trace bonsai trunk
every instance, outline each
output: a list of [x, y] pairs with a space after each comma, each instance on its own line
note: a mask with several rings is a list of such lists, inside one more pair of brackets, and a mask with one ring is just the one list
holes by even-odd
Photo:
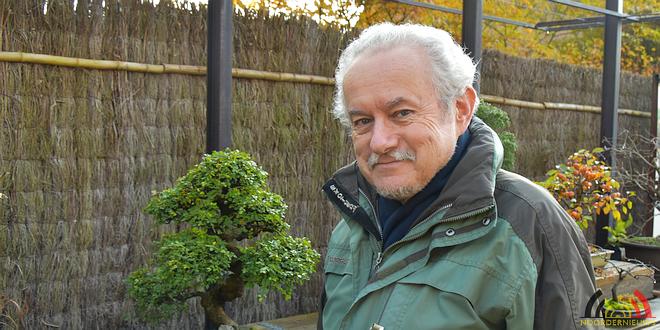
[[204, 294], [202, 295], [201, 304], [204, 309], [205, 313], [206, 324], [205, 329], [215, 329], [223, 325], [228, 325], [237, 328], [238, 324], [227, 315], [224, 309], [224, 304], [237, 298], [243, 295], [244, 287], [244, 283], [241, 277], [242, 263], [238, 262], [233, 262], [229, 269], [232, 273], [223, 283], [212, 287]]

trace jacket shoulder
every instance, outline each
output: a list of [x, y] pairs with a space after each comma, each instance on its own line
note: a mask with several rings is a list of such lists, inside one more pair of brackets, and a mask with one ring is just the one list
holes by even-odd
[[495, 194], [498, 216], [509, 222], [516, 233], [526, 244], [538, 268], [544, 250], [550, 246], [538, 245], [543, 242], [558, 244], [563, 244], [567, 240], [571, 241], [572, 245], [586, 243], [582, 233], [574, 221], [559, 204], [546, 189], [517, 174], [500, 169], [497, 176]]
[[553, 197], [547, 190], [524, 177], [515, 173], [510, 172], [503, 170], [499, 170], [497, 175], [495, 191], [495, 197], [500, 199], [504, 198], [504, 200], [507, 204], [516, 202], [516, 206], [528, 209], [527, 211], [537, 213], [541, 213], [553, 210], [558, 211], [563, 210]]
[[328, 245], [335, 247], [341, 246], [348, 247], [350, 239], [351, 230], [345, 219], [342, 218], [337, 224], [332, 231]]

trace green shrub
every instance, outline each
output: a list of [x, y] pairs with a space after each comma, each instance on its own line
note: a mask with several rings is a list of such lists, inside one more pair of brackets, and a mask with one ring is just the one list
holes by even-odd
[[510, 125], [510, 120], [508, 114], [499, 108], [486, 102], [481, 101], [477, 110], [476, 116], [480, 118], [497, 133], [503, 145], [504, 153], [502, 168], [510, 171], [514, 170], [517, 146], [516, 138], [515, 135], [507, 130]]

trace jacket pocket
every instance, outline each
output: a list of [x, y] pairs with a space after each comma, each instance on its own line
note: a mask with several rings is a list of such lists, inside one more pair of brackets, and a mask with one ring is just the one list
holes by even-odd
[[335, 247], [329, 246], [325, 261], [324, 268], [325, 273], [328, 273], [340, 275], [352, 275], [351, 250], [347, 247]]
[[383, 314], [383, 324], [394, 325], [392, 329], [435, 329], [439, 328], [448, 329], [499, 329], [504, 327], [504, 321], [507, 311], [507, 290], [501, 287], [481, 269], [450, 263], [437, 262], [436, 267], [428, 267], [403, 278], [396, 282], [394, 289]]
[[467, 298], [459, 293], [441, 290], [434, 286], [423, 283], [414, 283], [400, 282], [396, 284], [382, 315], [381, 322], [386, 328], [397, 329], [441, 329], [464, 330], [489, 330], [502, 328], [496, 324], [490, 324], [484, 321]]
[[329, 246], [324, 265], [326, 302], [323, 311], [323, 329], [338, 329], [341, 321], [348, 311], [353, 301], [354, 292], [353, 287], [353, 264], [351, 258], [351, 250], [347, 247], [337, 247]]

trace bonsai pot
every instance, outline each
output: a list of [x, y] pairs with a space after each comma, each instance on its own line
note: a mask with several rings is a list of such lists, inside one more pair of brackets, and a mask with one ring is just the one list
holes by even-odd
[[[645, 263], [655, 266], [656, 268], [660, 268], [660, 246], [649, 245], [629, 240], [621, 240], [621, 246], [625, 248], [625, 254], [626, 258], [631, 259], [636, 259]], [[654, 275], [655, 281], [655, 286], [653, 287], [657, 290], [660, 289], [660, 272], [656, 271]]]
[[628, 328], [631, 327], [635, 327], [642, 324], [643, 320], [647, 318], [646, 310], [640, 309], [638, 313], [634, 310], [618, 310], [602, 309], [602, 316], [605, 322], [605, 327], [624, 327]]
[[614, 251], [602, 248], [594, 245], [590, 245], [590, 252], [592, 264], [593, 267], [596, 268], [604, 267], [610, 259]]

